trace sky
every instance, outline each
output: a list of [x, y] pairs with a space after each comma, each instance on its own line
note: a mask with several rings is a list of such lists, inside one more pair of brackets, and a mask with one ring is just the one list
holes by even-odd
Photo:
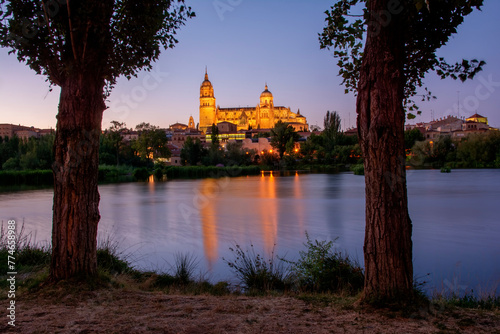
[[[182, 27], [177, 36], [179, 41], [175, 48], [164, 51], [150, 72], [142, 72], [133, 80], [120, 79], [107, 101], [108, 108], [104, 113], [103, 128], [107, 128], [113, 120], [125, 122], [129, 129], [144, 121], [164, 128], [176, 122], [187, 124], [190, 116], [199, 122], [199, 90], [206, 68], [214, 89], [216, 104], [222, 107], [256, 106], [266, 83], [273, 94], [275, 105], [289, 107], [295, 112], [299, 109], [311, 125], [321, 126], [327, 110], [337, 111], [341, 116], [343, 130], [355, 126], [355, 98], [352, 93], [345, 95], [333, 52], [319, 49], [318, 35], [325, 25], [325, 11], [336, 1], [332, 0], [297, 1], [292, 0], [185, 0], [196, 13], [196, 17], [190, 20]], [[468, 117], [476, 112], [487, 117], [491, 126], [500, 127], [500, 45], [497, 40], [500, 35], [500, 0], [484, 0], [483, 11], [477, 11], [466, 17], [458, 31], [438, 53], [450, 62], [476, 58], [486, 61], [483, 71], [473, 80], [463, 83], [450, 79], [442, 80], [429, 73], [424, 82], [438, 99], [433, 101], [419, 103], [423, 114], [406, 123], [425, 122], [450, 115]], [[55, 129], [59, 90], [56, 86], [51, 92], [45, 77], [37, 75], [13, 55], [8, 55], [8, 49], [2, 48], [0, 52], [0, 122]]]

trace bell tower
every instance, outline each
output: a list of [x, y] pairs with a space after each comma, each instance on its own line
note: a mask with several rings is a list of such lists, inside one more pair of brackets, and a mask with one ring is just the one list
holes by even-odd
[[214, 90], [212, 85], [208, 78], [207, 70], [206, 68], [204, 81], [202, 83], [200, 89], [200, 109], [199, 129], [205, 133], [207, 132], [207, 129], [209, 129], [215, 121], [216, 107], [216, 101], [214, 95]]

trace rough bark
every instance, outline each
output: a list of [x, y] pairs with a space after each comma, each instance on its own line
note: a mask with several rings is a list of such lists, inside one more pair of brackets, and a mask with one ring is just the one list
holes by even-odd
[[405, 115], [403, 103], [405, 79], [403, 71], [404, 57], [403, 31], [402, 18], [397, 15], [386, 16], [390, 0], [369, 0], [368, 9], [371, 16], [359, 81], [357, 103], [359, 137], [364, 158], [366, 194], [366, 225], [364, 247], [365, 275], [364, 300], [368, 302], [389, 302], [404, 303], [413, 297], [412, 243], [411, 238], [412, 228], [407, 206], [407, 200], [404, 143], [404, 125]]
[[50, 272], [52, 282], [75, 277], [83, 278], [95, 275], [97, 271], [96, 253], [98, 224], [100, 217], [99, 211], [98, 174], [99, 157], [98, 156], [102, 117], [105, 106], [103, 98], [103, 89], [104, 81], [97, 76], [86, 73], [77, 73], [62, 82], [55, 143], [55, 162], [53, 167], [54, 181], [52, 248], [52, 258]]

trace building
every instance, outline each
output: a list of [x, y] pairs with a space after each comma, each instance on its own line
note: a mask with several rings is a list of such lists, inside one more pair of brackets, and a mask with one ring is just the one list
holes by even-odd
[[426, 123], [419, 123], [411, 125], [412, 124], [405, 125], [405, 130], [410, 130], [415, 128], [419, 129], [427, 140], [433, 140], [445, 135], [455, 138], [462, 138], [472, 133], [482, 133], [493, 130], [499, 130], [488, 125], [488, 121], [487, 117], [482, 116], [477, 113], [467, 118], [459, 118], [451, 115]]
[[0, 124], [0, 137], [4, 138], [6, 137], [11, 138], [15, 135], [22, 140], [26, 140], [32, 137], [39, 138], [42, 136], [54, 133], [54, 129], [41, 129], [19, 125], [9, 124], [3, 123], [5, 124]]
[[209, 80], [207, 72], [205, 72], [205, 78], [200, 87], [199, 127], [205, 134], [212, 124], [217, 124], [223, 122], [228, 122], [236, 125], [238, 130], [246, 130], [250, 128], [268, 128], [273, 128], [276, 123], [281, 120], [293, 126], [296, 130], [303, 131], [308, 131], [307, 118], [300, 114], [300, 110], [295, 113], [290, 110], [290, 108], [281, 106], [275, 106], [272, 93], [268, 89], [267, 83], [265, 89], [260, 96], [260, 102], [254, 107], [236, 107], [222, 108], [217, 105], [213, 86]]
[[179, 148], [182, 148], [187, 138], [191, 136], [194, 140], [197, 138], [203, 143], [205, 143], [205, 135], [194, 127], [194, 121], [191, 115], [188, 125], [181, 123], [177, 123], [170, 125], [169, 129], [166, 130], [166, 134], [171, 144]]

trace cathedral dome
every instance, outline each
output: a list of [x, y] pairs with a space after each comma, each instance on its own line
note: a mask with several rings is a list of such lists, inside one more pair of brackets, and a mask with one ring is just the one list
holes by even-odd
[[208, 78], [208, 75], [206, 71], [204, 81], [202, 82], [201, 87], [212, 87], [212, 85]]
[[262, 98], [265, 97], [273, 97], [272, 93], [268, 90], [268, 87], [266, 83], [265, 88], [266, 89], [262, 92], [260, 97]]

